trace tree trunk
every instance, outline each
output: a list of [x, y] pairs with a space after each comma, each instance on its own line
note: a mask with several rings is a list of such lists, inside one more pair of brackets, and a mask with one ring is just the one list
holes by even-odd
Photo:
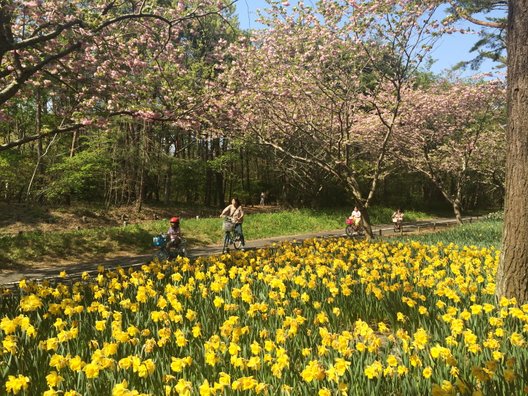
[[364, 205], [361, 201], [356, 201], [356, 204], [360, 212], [361, 212], [362, 218], [363, 227], [369, 239], [370, 239], [374, 238], [371, 221], [370, 222], [370, 217], [368, 211], [368, 207]]
[[136, 196], [135, 209], [137, 213], [140, 213], [142, 209], [145, 188], [144, 187], [144, 170], [142, 165], [141, 164], [142, 169], [140, 170], [139, 181], [137, 188]]
[[455, 215], [456, 220], [458, 224], [462, 224], [463, 223], [462, 219], [461, 208], [460, 200], [456, 199], [452, 201], [453, 210]]
[[[205, 198], [204, 202], [206, 206], [211, 206], [212, 201], [213, 181], [213, 170], [208, 166], [206, 166], [206, 170], [205, 193]], [[212, 148], [210, 148], [210, 144], [215, 141], [212, 139], [210, 141], [207, 134], [203, 142], [204, 148], [202, 159], [206, 164], [208, 160], [213, 159]]]
[[246, 190], [248, 193], [251, 192], [251, 184], [250, 165], [250, 155], [248, 152], [247, 146], [245, 149], [245, 159], [246, 165], [245, 163], [246, 173]]
[[172, 172], [172, 163], [169, 162], [167, 172], [165, 176], [164, 195], [164, 203], [165, 205], [169, 205], [171, 192]]
[[[224, 207], [224, 178], [222, 172], [216, 171], [215, 174], [216, 187], [215, 188], [216, 193], [215, 206], [220, 207]], [[219, 158], [222, 154], [222, 148], [220, 144], [220, 139], [216, 137], [215, 143], [216, 141], [215, 148], [215, 156]]]
[[77, 142], [78, 138], [79, 130], [75, 130], [73, 133], [71, 146], [70, 149], [70, 158], [74, 156], [76, 152], [77, 148]]
[[[37, 141], [37, 162], [34, 169], [32, 176], [29, 182], [27, 190], [26, 197], [28, 201], [31, 199], [31, 193], [35, 180], [39, 180], [44, 174], [43, 155], [43, 144], [42, 139], [40, 136]], [[36, 95], [36, 106], [35, 129], [36, 135], [41, 135], [42, 127], [42, 109], [41, 94], [40, 90], [37, 90]]]
[[457, 179], [456, 184], [456, 192], [454, 200], [452, 200], [452, 204], [456, 220], [458, 224], [463, 224], [461, 211], [462, 210], [461, 206], [462, 198], [462, 181], [463, 177], [459, 176]]
[[508, 84], [507, 94], [508, 106], [507, 150], [506, 169], [506, 187], [504, 229], [501, 258], [497, 274], [496, 289], [496, 294], [499, 298], [503, 296], [510, 298], [515, 297], [520, 305], [528, 302], [528, 44], [528, 0], [508, 1], [509, 10], [507, 32], [508, 66], [507, 78]]
[[139, 138], [138, 136], [139, 156], [139, 167], [138, 172], [139, 180], [136, 191], [136, 201], [135, 206], [137, 214], [142, 210], [142, 206], [144, 202], [146, 190], [145, 188], [146, 166], [146, 158], [147, 156], [146, 151], [148, 150], [146, 137], [148, 132], [147, 131], [148, 124], [144, 121], [143, 128], [138, 128]]

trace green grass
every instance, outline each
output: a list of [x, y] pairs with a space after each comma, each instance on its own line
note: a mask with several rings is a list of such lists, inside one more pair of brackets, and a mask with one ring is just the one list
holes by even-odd
[[[105, 227], [63, 232], [25, 232], [19, 235], [0, 235], [0, 267], [21, 262], [51, 261], [55, 259], [65, 259], [73, 261], [120, 251], [126, 251], [132, 254], [140, 254], [152, 251], [151, 243], [153, 235], [166, 232], [169, 224], [165, 219], [156, 221], [148, 221], [125, 227]], [[263, 213], [247, 215], [244, 222], [244, 233], [247, 240], [278, 236], [299, 234], [344, 228], [345, 217], [350, 216], [351, 209], [316, 210], [301, 209], [270, 213]], [[183, 232], [190, 246], [219, 244], [223, 236], [221, 228], [222, 219], [216, 218], [183, 219], [181, 224]], [[373, 207], [369, 211], [373, 224], [389, 223], [393, 208]], [[411, 221], [428, 218], [433, 215], [422, 212], [406, 211], [406, 221]]]
[[436, 244], [440, 242], [445, 244], [454, 243], [460, 246], [494, 247], [500, 250], [503, 223], [502, 220], [483, 220], [478, 222], [465, 224], [449, 228], [445, 230], [423, 235], [415, 235], [399, 237], [397, 239], [405, 242], [410, 241], [417, 241], [428, 244]]

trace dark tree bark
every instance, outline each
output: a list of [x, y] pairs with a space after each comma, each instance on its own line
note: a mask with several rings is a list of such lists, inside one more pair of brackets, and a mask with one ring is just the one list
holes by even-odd
[[498, 297], [505, 296], [509, 298], [515, 297], [520, 304], [528, 303], [528, 0], [509, 0], [507, 35], [508, 63], [507, 79], [508, 83], [508, 116], [507, 141], [505, 214], [502, 253], [497, 275], [497, 284], [496, 293]]
[[[212, 201], [213, 189], [213, 171], [208, 165], [206, 168], [205, 197], [205, 206], [211, 206]], [[204, 146], [204, 153], [203, 158], [204, 162], [213, 159], [212, 149], [210, 146], [211, 142], [213, 142], [213, 139], [210, 140], [207, 134], [203, 142]]]

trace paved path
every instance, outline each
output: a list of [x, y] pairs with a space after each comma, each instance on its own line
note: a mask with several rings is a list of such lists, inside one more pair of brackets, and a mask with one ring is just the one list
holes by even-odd
[[[110, 260], [103, 260], [59, 265], [42, 268], [27, 267], [15, 270], [11, 269], [0, 270], [0, 285], [8, 286], [12, 286], [22, 279], [35, 279], [40, 280], [58, 277], [61, 271], [66, 271], [68, 275], [79, 274], [85, 271], [91, 272], [96, 271], [98, 266], [102, 265], [107, 268], [138, 266], [149, 262], [154, 254], [147, 254], [134, 257], [126, 256], [120, 257], [116, 257]], [[247, 241], [247, 249], [255, 249], [268, 247], [276, 243], [295, 240], [300, 241], [307, 239], [318, 237], [323, 238], [345, 236], [344, 229], [296, 235], [280, 236], [256, 240], [251, 240]], [[455, 219], [441, 218], [429, 220], [410, 223], [404, 223], [403, 230], [403, 234], [414, 233], [419, 232], [424, 229], [429, 229], [456, 224]], [[222, 250], [223, 245], [211, 245], [199, 247], [191, 248], [188, 249], [190, 257], [208, 256], [220, 254]], [[373, 226], [373, 232], [375, 236], [395, 236], [392, 224], [384, 224]], [[469, 221], [476, 219], [468, 217]]]

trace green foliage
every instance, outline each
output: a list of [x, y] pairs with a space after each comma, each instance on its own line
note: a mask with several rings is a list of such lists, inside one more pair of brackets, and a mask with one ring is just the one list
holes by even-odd
[[[479, 70], [480, 66], [487, 60], [495, 63], [497, 68], [502, 68], [506, 67], [506, 29], [487, 28], [483, 28], [478, 31], [479, 38], [470, 50], [470, 53], [475, 54], [473, 58], [467, 61], [462, 61], [453, 67], [453, 70], [464, 69], [469, 68], [474, 71]], [[470, 15], [478, 15], [477, 19], [489, 22], [498, 23], [506, 25], [507, 19], [507, 2], [500, 2], [493, 0], [481, 0], [477, 1], [471, 0], [458, 0], [450, 4], [457, 5], [459, 12], [453, 12], [455, 16], [459, 15], [461, 10]], [[497, 16], [497, 14], [502, 14], [502, 16]]]
[[30, 158], [25, 153], [13, 151], [0, 152], [0, 192], [2, 192], [2, 198], [12, 199], [15, 191], [21, 192], [24, 188], [31, 175], [32, 169], [34, 165]]
[[214, 158], [214, 159], [207, 161], [207, 166], [213, 170], [213, 171], [222, 173], [227, 172], [231, 169], [236, 162], [238, 157], [236, 152], [232, 151], [227, 152]]
[[50, 168], [50, 172], [54, 177], [44, 190], [45, 196], [50, 200], [55, 200], [65, 195], [74, 194], [79, 198], [89, 200], [99, 196], [102, 190], [101, 180], [103, 180], [104, 174], [110, 164], [102, 149], [80, 151], [77, 155], [70, 157], [65, 157], [62, 161], [55, 164]]
[[199, 187], [204, 185], [205, 177], [205, 163], [197, 159], [187, 159], [171, 158], [173, 177], [174, 175], [172, 186], [176, 195], [178, 196], [180, 200], [186, 198], [188, 202], [196, 201], [201, 191]]

